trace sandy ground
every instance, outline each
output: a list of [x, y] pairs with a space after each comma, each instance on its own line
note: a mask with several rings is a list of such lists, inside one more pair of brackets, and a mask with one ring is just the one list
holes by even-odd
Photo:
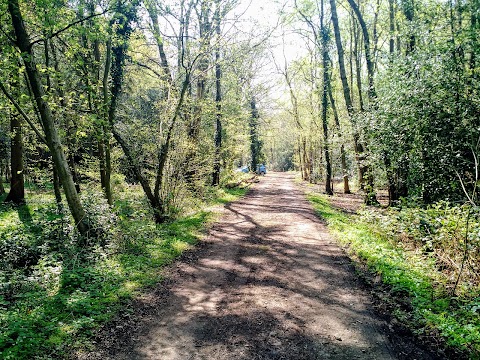
[[133, 314], [125, 314], [111, 325], [99, 336], [97, 350], [78, 357], [84, 359], [272, 359], [435, 359], [406, 339], [390, 334], [388, 324], [375, 315], [370, 295], [356, 275], [349, 259], [337, 245], [293, 181], [293, 175], [271, 173], [261, 179], [245, 198], [227, 206], [222, 217], [199, 246], [169, 269], [168, 280], [133, 303]]

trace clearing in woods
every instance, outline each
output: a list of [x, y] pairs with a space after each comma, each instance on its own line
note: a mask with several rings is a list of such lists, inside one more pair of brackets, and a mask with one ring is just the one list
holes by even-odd
[[351, 262], [335, 242], [289, 174], [270, 173], [254, 186], [246, 197], [227, 206], [219, 222], [215, 224], [204, 241], [168, 270], [167, 280], [135, 302], [133, 315], [125, 316], [105, 330], [99, 341], [97, 350], [80, 357], [91, 359], [298, 359], [435, 359], [406, 339], [392, 333], [387, 324], [375, 315], [370, 295], [356, 276]]

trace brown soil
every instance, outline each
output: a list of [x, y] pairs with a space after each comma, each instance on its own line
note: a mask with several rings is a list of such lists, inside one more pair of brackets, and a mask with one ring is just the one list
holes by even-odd
[[293, 175], [271, 173], [261, 179], [245, 198], [226, 206], [223, 216], [197, 248], [186, 255], [171, 268], [164, 283], [134, 302], [131, 314], [125, 313], [99, 335], [97, 351], [77, 356], [82, 359], [347, 359], [435, 359], [432, 355], [422, 350], [411, 341], [408, 335], [396, 334], [391, 325], [378, 317], [373, 309], [371, 296], [356, 275], [351, 261], [337, 245], [293, 181]]

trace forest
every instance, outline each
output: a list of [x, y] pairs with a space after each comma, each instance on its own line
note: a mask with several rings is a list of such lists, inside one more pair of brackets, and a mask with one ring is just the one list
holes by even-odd
[[[386, 284], [393, 296], [409, 303], [396, 315], [420, 337], [433, 339], [450, 353], [472, 359], [480, 357], [480, 206], [478, 197], [480, 144], [480, 0], [281, 0], [260, 2], [241, 0], [1, 0], [0, 13], [0, 359], [61, 358], [88, 346], [91, 336], [143, 290], [163, 280], [161, 269], [195, 245], [216, 217], [216, 208], [242, 197], [256, 180], [255, 170], [265, 163], [269, 172], [296, 172], [300, 181], [320, 191], [308, 197], [335, 234]], [[329, 199], [349, 195], [361, 197], [364, 206], [355, 214], [337, 212], [328, 206]], [[386, 258], [409, 264], [397, 251], [415, 256], [411, 265], [405, 266], [406, 277], [382, 261]], [[359, 239], [368, 228], [369, 238], [378, 237], [389, 246], [387, 252], [372, 253], [378, 246]]]

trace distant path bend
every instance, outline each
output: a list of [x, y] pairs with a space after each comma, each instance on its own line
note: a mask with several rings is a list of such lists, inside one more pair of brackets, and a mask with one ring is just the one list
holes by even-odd
[[[350, 261], [336, 244], [301, 192], [294, 184], [292, 174], [269, 173], [242, 199], [227, 206], [221, 219], [214, 226], [205, 240], [206, 244], [173, 267], [168, 283], [142, 300], [146, 304], [136, 316], [136, 325], [131, 334], [126, 334], [116, 343], [96, 353], [98, 358], [183, 360], [192, 359], [218, 360], [225, 359], [379, 359], [383, 360], [405, 358], [405, 354], [398, 354], [381, 329], [386, 325], [372, 314], [370, 298], [357, 279]], [[96, 358], [93, 352], [89, 358]]]

